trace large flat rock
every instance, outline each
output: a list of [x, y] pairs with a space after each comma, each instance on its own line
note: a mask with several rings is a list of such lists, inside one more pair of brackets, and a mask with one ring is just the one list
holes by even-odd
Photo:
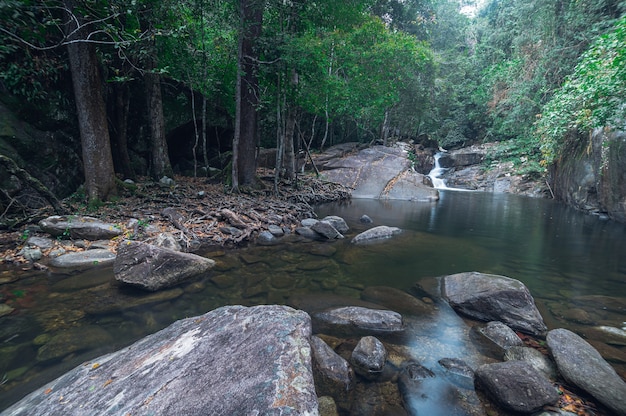
[[24, 415], [52, 416], [117, 415], [187, 415], [318, 415], [317, 401], [311, 368], [311, 351], [309, 343], [311, 328], [309, 315], [285, 306], [260, 306], [247, 308], [242, 306], [226, 306], [200, 316], [182, 320], [119, 351], [98, 358], [79, 366], [30, 394], [3, 412], [3, 416]]
[[399, 144], [393, 147], [373, 146], [362, 150], [355, 154], [329, 161], [324, 166], [323, 175], [325, 179], [353, 188], [352, 198], [411, 200], [416, 201], [431, 201], [440, 199], [437, 190], [423, 183], [423, 175], [413, 172], [410, 168], [411, 164], [406, 147]]

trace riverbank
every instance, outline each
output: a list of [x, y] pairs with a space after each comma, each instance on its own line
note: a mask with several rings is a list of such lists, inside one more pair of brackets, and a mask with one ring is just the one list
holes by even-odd
[[[274, 190], [273, 176], [270, 171], [259, 169], [260, 190], [244, 190], [238, 194], [228, 192], [223, 184], [210, 183], [206, 178], [196, 178], [177, 176], [171, 181], [156, 182], [146, 178], [122, 188], [117, 199], [103, 204], [94, 210], [76, 198], [68, 198], [62, 202], [73, 215], [95, 217], [104, 222], [112, 224], [122, 231], [121, 236], [100, 244], [113, 252], [124, 238], [147, 241], [162, 233], [171, 233], [185, 251], [197, 251], [217, 247], [238, 247], [254, 240], [257, 235], [271, 226], [280, 228], [285, 232], [292, 232], [302, 219], [316, 217], [312, 205], [327, 202], [346, 200], [350, 198], [350, 189], [344, 186], [319, 179], [311, 175], [299, 175], [296, 181], [288, 182], [280, 181], [277, 194]], [[46, 266], [26, 259], [22, 250], [29, 237], [40, 234], [38, 221], [55, 214], [50, 206], [24, 214], [23, 224], [14, 230], [0, 231], [0, 264], [19, 266], [25, 268]], [[44, 257], [61, 248], [66, 251], [82, 251], [90, 248], [94, 242], [67, 239], [63, 236], [57, 238], [53, 245], [43, 250]]]

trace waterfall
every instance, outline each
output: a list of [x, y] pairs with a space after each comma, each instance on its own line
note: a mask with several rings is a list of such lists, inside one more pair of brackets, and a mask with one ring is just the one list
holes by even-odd
[[434, 155], [434, 166], [427, 176], [431, 177], [432, 183], [434, 188], [441, 189], [446, 189], [448, 188], [445, 182], [446, 181], [440, 177], [449, 169], [445, 168], [442, 168], [439, 163], [439, 160], [443, 154], [443, 152], [439, 152]]

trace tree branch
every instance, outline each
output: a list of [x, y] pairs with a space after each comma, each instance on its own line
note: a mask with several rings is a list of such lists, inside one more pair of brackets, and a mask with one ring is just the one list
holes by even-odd
[[14, 160], [4, 155], [0, 154], [0, 165], [4, 166], [9, 173], [17, 177], [21, 180], [25, 182], [50, 203], [50, 204], [58, 215], [63, 215], [67, 214], [67, 212], [60, 202], [52, 192], [36, 178], [32, 176], [25, 170], [19, 167]]

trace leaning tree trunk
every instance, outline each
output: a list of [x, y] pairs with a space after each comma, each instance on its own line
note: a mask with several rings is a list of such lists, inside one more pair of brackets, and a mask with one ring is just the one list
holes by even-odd
[[76, 23], [82, 24], [85, 20], [80, 16], [73, 16], [74, 7], [73, 1], [67, 0], [64, 3], [69, 15], [68, 18], [67, 33], [71, 34], [67, 45], [81, 139], [82, 157], [85, 179], [85, 188], [89, 201], [105, 200], [116, 192], [114, 170], [106, 114], [105, 104], [103, 99], [101, 79], [94, 45], [89, 43], [81, 42], [87, 35], [84, 28], [78, 28]]
[[256, 186], [257, 182], [256, 173], [256, 144], [258, 120], [257, 111], [259, 100], [259, 91], [257, 71], [258, 67], [258, 51], [256, 45], [257, 41], [261, 34], [263, 11], [263, 0], [240, 0], [241, 26], [238, 55], [238, 73], [237, 77], [235, 135], [233, 142], [233, 161], [232, 165], [233, 183], [233, 189], [237, 190], [239, 185], [248, 186]]
[[150, 173], [153, 178], [158, 179], [164, 176], [172, 177], [173, 173], [169, 158], [168, 147], [166, 139], [163, 109], [160, 77], [158, 74], [147, 72], [144, 77], [145, 82], [148, 116], [151, 135], [151, 166]]

